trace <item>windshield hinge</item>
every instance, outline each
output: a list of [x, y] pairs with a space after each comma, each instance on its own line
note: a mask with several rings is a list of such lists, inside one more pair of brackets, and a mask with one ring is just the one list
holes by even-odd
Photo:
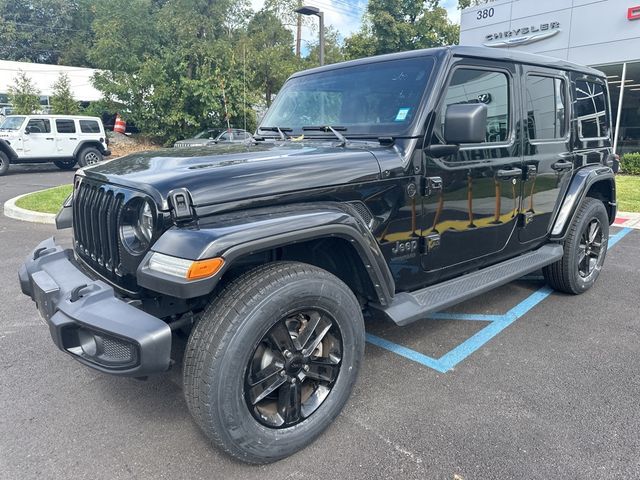
[[379, 137], [378, 140], [381, 146], [390, 146], [394, 145], [395, 141], [396, 140], [392, 137], [388, 137], [384, 136], [386, 137]]

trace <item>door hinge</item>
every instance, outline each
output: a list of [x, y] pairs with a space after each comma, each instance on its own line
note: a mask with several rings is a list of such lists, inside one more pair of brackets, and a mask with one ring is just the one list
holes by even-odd
[[518, 216], [518, 226], [521, 227], [526, 227], [533, 220], [534, 216], [534, 212], [528, 211], [527, 212], [521, 213]]
[[422, 195], [428, 197], [443, 190], [443, 182], [441, 177], [438, 176], [434, 177], [423, 177], [422, 184]]
[[537, 166], [535, 165], [530, 164], [526, 166], [525, 172], [525, 176], [524, 181], [528, 180], [533, 179], [537, 176]]
[[439, 233], [432, 232], [432, 233], [422, 237], [420, 245], [420, 254], [427, 254], [432, 251], [436, 249], [440, 246], [440, 242], [441, 238]]

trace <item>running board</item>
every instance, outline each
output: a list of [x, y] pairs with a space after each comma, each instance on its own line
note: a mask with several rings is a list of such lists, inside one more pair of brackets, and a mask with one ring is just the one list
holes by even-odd
[[559, 244], [547, 244], [539, 249], [448, 281], [430, 286], [426, 288], [412, 292], [397, 293], [389, 306], [372, 305], [398, 325], [403, 326], [426, 317], [431, 313], [437, 312], [517, 279], [561, 259], [563, 255], [563, 247]]

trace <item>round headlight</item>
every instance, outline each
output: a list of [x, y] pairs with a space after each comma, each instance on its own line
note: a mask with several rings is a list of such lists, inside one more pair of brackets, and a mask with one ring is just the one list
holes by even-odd
[[148, 201], [137, 198], [127, 203], [120, 219], [120, 236], [122, 244], [131, 254], [138, 255], [146, 252], [150, 245], [152, 239], [154, 228], [154, 219], [152, 207]]

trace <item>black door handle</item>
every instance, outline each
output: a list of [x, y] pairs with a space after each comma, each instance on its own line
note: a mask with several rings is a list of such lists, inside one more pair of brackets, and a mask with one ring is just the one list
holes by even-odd
[[54, 140], [54, 138], [52, 137], [47, 137], [46, 140]]
[[501, 169], [496, 172], [495, 177], [501, 179], [508, 179], [513, 178], [522, 177], [522, 169], [518, 168], [515, 168], [511, 169]]
[[568, 170], [573, 168], [573, 162], [567, 161], [559, 161], [551, 165], [551, 169], [558, 171]]

